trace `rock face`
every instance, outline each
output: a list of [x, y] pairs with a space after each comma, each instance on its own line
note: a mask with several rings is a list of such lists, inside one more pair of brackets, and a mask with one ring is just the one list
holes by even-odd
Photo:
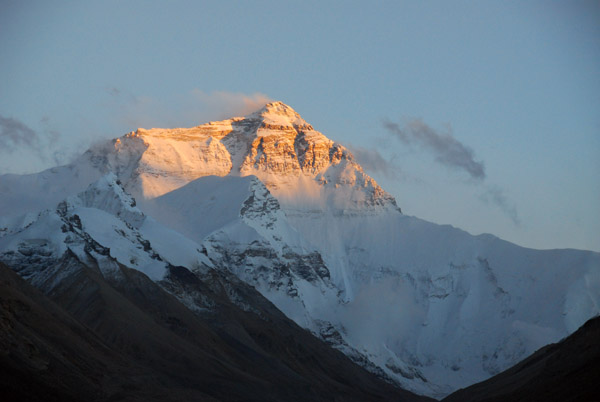
[[[360, 207], [364, 205], [395, 205], [395, 200], [364, 172], [347, 149], [325, 137], [302, 119], [292, 108], [280, 102], [273, 102], [268, 104], [262, 109], [246, 117], [213, 122], [187, 129], [140, 129], [113, 141], [114, 149], [108, 150], [106, 145], [90, 152], [89, 159], [99, 162], [99, 166], [115, 171], [124, 180], [126, 188], [135, 195], [152, 198], [165, 194], [197, 178], [211, 175], [258, 176], [275, 196], [291, 203], [299, 193], [298, 188], [308, 187], [312, 192], [319, 193], [325, 189], [344, 187], [353, 195], [351, 207]], [[135, 165], [130, 165], [133, 158]]]
[[[135, 269], [158, 283], [172, 273], [172, 267], [184, 267], [198, 278], [217, 272], [252, 286], [292, 320], [383, 379], [422, 394], [439, 397], [501, 372], [542, 346], [567, 336], [600, 310], [600, 253], [575, 250], [530, 250], [487, 235], [474, 236], [453, 227], [433, 224], [401, 214], [394, 199], [373, 181], [354, 160], [350, 152], [313, 129], [291, 107], [275, 101], [250, 115], [184, 129], [142, 129], [92, 148], [72, 164], [28, 176], [0, 175], [0, 258], [35, 285], [59, 283], [72, 267], [61, 259], [66, 252], [109, 277], [123, 267]], [[188, 308], [202, 311], [211, 305], [199, 293], [189, 294], [173, 287], [172, 291]], [[261, 311], [238, 295], [234, 281], [223, 287], [233, 303], [244, 312]]]

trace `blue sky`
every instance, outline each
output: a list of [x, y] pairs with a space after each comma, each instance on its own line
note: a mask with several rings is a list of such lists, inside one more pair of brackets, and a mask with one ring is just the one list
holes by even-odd
[[[440, 223], [451, 224], [475, 234], [487, 232], [522, 245], [538, 248], [570, 247], [600, 250], [600, 2], [594, 1], [401, 1], [379, 2], [321, 1], [164, 1], [0, 1], [0, 173], [34, 172], [68, 160], [97, 140], [119, 136], [140, 126], [191, 126], [246, 110], [248, 106], [267, 98], [286, 102], [328, 137], [354, 149], [368, 172], [396, 197], [404, 213]], [[443, 146], [453, 143], [484, 169], [484, 175], [475, 177], [458, 163], [444, 163]], [[404, 138], [385, 127], [385, 122], [396, 124]], [[417, 121], [429, 131], [410, 131]]]

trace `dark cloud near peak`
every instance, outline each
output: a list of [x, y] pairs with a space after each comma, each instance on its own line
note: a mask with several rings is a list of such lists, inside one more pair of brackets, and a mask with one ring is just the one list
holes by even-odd
[[0, 114], [0, 148], [3, 150], [12, 151], [19, 147], [23, 147], [23, 146], [35, 149], [39, 148], [39, 136], [35, 131], [20, 121], [11, 117], [5, 117]]
[[484, 193], [480, 197], [483, 201], [487, 203], [491, 203], [497, 206], [503, 213], [509, 217], [516, 226], [521, 226], [521, 220], [518, 213], [515, 205], [510, 202], [508, 198], [500, 187], [493, 185], [489, 186], [486, 186]]
[[475, 184], [479, 185], [483, 190], [479, 198], [482, 202], [497, 207], [512, 221], [515, 226], [521, 226], [521, 221], [516, 206], [508, 198], [502, 188], [495, 185], [489, 185], [484, 182], [486, 178], [485, 166], [483, 161], [477, 160], [474, 151], [469, 147], [462, 143], [453, 136], [449, 126], [446, 133], [441, 133], [432, 128], [420, 119], [413, 119], [403, 126], [385, 119], [383, 125], [389, 134], [407, 146], [416, 146], [434, 156], [435, 160], [444, 166], [466, 172]]
[[346, 144], [346, 146], [352, 153], [357, 162], [368, 172], [375, 173], [380, 173], [389, 178], [394, 179], [398, 179], [399, 177], [400, 168], [384, 157], [376, 149], [370, 148], [366, 148], [350, 144]]
[[111, 87], [107, 86], [105, 89], [106, 92], [110, 95], [116, 97], [120, 95], [121, 94], [121, 90], [115, 87]]
[[486, 176], [484, 162], [476, 160], [475, 155], [473, 150], [459, 141], [449, 133], [440, 133], [435, 130], [426, 124], [420, 119], [413, 119], [403, 127], [396, 123], [387, 120], [383, 121], [383, 125], [389, 133], [406, 145], [415, 145], [432, 154], [437, 162], [448, 167], [464, 171], [473, 179], [483, 181]]
[[55, 129], [54, 129], [49, 116], [44, 116], [40, 119], [40, 123], [43, 128], [41, 137], [45, 137], [48, 146], [53, 146], [57, 145], [60, 138], [60, 133]]
[[30, 154], [43, 161], [48, 163], [50, 162], [58, 165], [64, 162], [63, 152], [57, 149], [60, 138], [60, 133], [51, 126], [49, 116], [43, 116], [39, 121], [41, 127], [41, 131], [35, 130], [19, 120], [11, 117], [6, 117], [0, 114], [0, 154], [9, 154], [16, 151], [25, 152], [25, 155]]

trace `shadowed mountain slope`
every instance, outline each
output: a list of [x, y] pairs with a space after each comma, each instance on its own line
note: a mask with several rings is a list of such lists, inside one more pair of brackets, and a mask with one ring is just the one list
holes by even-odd
[[[0, 264], [0, 385], [3, 401], [65, 401], [86, 400], [90, 401], [263, 400], [404, 400], [409, 401], [426, 400], [383, 382], [354, 364], [341, 353], [331, 349], [288, 319], [257, 292], [242, 282], [214, 271], [201, 279], [183, 267], [173, 267], [160, 285], [138, 271], [123, 267], [108, 280], [96, 269], [71, 260], [62, 264], [79, 264], [78, 269], [45, 296], [4, 265]], [[161, 287], [174, 293], [183, 292], [213, 306], [211, 310], [193, 312]], [[252, 311], [245, 311], [231, 302], [227, 292], [235, 291], [239, 300], [253, 300]]]
[[600, 317], [596, 317], [585, 323], [579, 330], [560, 342], [543, 347], [532, 355], [515, 366], [485, 381], [457, 391], [442, 401], [455, 402], [546, 401], [559, 401], [563, 402], [572, 401], [600, 401], [599, 375], [600, 371]]

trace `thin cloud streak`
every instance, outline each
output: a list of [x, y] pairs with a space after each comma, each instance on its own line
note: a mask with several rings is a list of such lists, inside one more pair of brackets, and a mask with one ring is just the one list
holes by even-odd
[[0, 152], [13, 151], [19, 147], [23, 147], [24, 146], [35, 150], [39, 150], [39, 136], [35, 131], [17, 119], [0, 115]]
[[[66, 159], [66, 154], [64, 150], [57, 149], [60, 138], [60, 133], [53, 128], [49, 117], [45, 116], [39, 120], [40, 130], [35, 130], [21, 121], [17, 119], [0, 115], [0, 154], [6, 155], [5, 159], [12, 157], [14, 161], [15, 154], [20, 155], [16, 158], [32, 158], [36, 161], [31, 163], [29, 167], [33, 166], [40, 161], [44, 163], [51, 163], [56, 166], [65, 163]], [[0, 168], [10, 170], [13, 165], [7, 164]]]
[[449, 133], [440, 134], [419, 119], [413, 119], [405, 127], [401, 128], [398, 124], [388, 121], [382, 123], [389, 133], [407, 145], [417, 145], [434, 155], [436, 161], [448, 167], [464, 171], [469, 174], [471, 178], [482, 181], [486, 178], [485, 167], [482, 161], [475, 160], [474, 151], [460, 142]]
[[499, 208], [503, 213], [509, 217], [516, 226], [521, 226], [521, 220], [515, 205], [509, 201], [503, 190], [500, 187], [493, 185], [489, 186], [486, 186], [485, 191], [480, 197], [483, 201], [487, 203], [491, 203]]
[[204, 108], [204, 113], [213, 115], [218, 119], [230, 118], [234, 116], [244, 116], [256, 111], [264, 106], [273, 100], [266, 95], [261, 93], [248, 94], [223, 91], [216, 91], [209, 93], [196, 89], [192, 93], [193, 105]]
[[392, 162], [386, 159], [375, 149], [362, 147], [350, 144], [346, 144], [346, 146], [352, 153], [357, 161], [366, 171], [374, 173], [380, 173], [389, 178], [394, 179], [399, 179], [400, 168], [392, 163]]
[[451, 135], [451, 132], [441, 134], [429, 126], [420, 119], [413, 119], [403, 127], [393, 122], [386, 120], [382, 124], [390, 135], [409, 146], [415, 145], [432, 154], [437, 162], [449, 168], [466, 172], [474, 183], [483, 187], [483, 192], [479, 197], [482, 202], [496, 206], [518, 227], [522, 224], [516, 206], [508, 198], [500, 186], [483, 184], [486, 178], [484, 161], [476, 160], [474, 151]]
[[108, 87], [108, 85], [105, 89], [106, 93], [112, 96], [117, 97], [121, 94], [121, 92], [118, 88], [114, 87]]
[[137, 96], [115, 87], [107, 87], [106, 92], [110, 97], [120, 124], [126, 125], [129, 130], [139, 127], [149, 128], [154, 127], [188, 127], [205, 123], [212, 120], [220, 120], [237, 116], [244, 116], [257, 110], [272, 100], [267, 95], [260, 93], [247, 94], [222, 91], [206, 92], [196, 89], [170, 100], [162, 100], [146, 96]]

